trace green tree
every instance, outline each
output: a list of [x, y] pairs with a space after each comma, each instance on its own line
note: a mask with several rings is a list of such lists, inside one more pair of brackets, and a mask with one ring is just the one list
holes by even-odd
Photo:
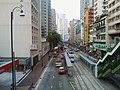
[[50, 46], [50, 51], [55, 47], [56, 47], [61, 40], [60, 35], [55, 31], [50, 31], [49, 33], [48, 31], [47, 41], [49, 42]]

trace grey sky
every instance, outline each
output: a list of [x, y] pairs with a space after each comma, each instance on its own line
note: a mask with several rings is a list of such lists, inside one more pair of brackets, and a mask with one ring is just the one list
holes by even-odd
[[80, 14], [79, 16], [80, 12], [80, 5], [79, 7], [80, 3], [80, 0], [51, 0], [51, 7], [56, 10], [56, 12], [62, 13], [66, 14], [66, 16], [68, 20], [69, 21], [73, 19], [79, 19]]

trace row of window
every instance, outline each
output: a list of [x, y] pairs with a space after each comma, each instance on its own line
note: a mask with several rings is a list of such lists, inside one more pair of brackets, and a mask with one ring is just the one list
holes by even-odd
[[38, 12], [34, 6], [32, 4], [31, 11], [32, 9], [32, 14], [37, 17], [38, 17]]
[[31, 0], [31, 1], [34, 5], [34, 6], [38, 8], [38, 2], [35, 1], [37, 0]]
[[37, 28], [33, 26], [32, 27], [32, 33], [37, 34], [38, 34], [38, 28]]
[[109, 17], [114, 14], [120, 11], [120, 6], [118, 6], [118, 7], [109, 12], [108, 16], [109, 14]]
[[95, 27], [98, 27], [106, 25], [105, 24], [105, 19], [101, 20], [100, 22], [96, 23], [95, 22]]
[[32, 42], [33, 44], [38, 43], [38, 37], [32, 36]]
[[105, 28], [100, 28], [102, 29], [97, 30], [97, 33], [105, 33], [106, 32]]
[[109, 30], [120, 30], [120, 23], [113, 25], [108, 27]]
[[32, 16], [32, 23], [34, 23], [37, 27], [38, 25], [38, 19], [34, 16]]
[[100, 40], [105, 40], [105, 35], [96, 35], [97, 39]]
[[113, 7], [116, 3], [120, 2], [120, 0], [114, 0], [113, 2], [109, 4], [109, 8]]
[[110, 23], [120, 20], [120, 15], [116, 15], [118, 16], [112, 18], [108, 20], [108, 23]]

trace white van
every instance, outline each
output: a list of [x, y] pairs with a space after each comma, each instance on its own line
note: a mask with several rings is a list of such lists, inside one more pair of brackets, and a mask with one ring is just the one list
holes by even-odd
[[74, 63], [74, 54], [75, 56], [74, 51], [70, 51], [69, 50], [68, 55], [71, 61], [71, 63]]

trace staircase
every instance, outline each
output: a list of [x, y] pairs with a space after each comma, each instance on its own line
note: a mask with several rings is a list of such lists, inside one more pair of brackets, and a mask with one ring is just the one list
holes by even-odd
[[114, 75], [116, 73], [120, 73], [120, 41], [113, 49], [111, 52], [107, 52], [107, 53], [103, 58], [103, 59], [98, 61], [96, 65], [98, 70], [97, 72], [98, 74], [98, 78], [102, 78], [107, 77], [111, 75]]

